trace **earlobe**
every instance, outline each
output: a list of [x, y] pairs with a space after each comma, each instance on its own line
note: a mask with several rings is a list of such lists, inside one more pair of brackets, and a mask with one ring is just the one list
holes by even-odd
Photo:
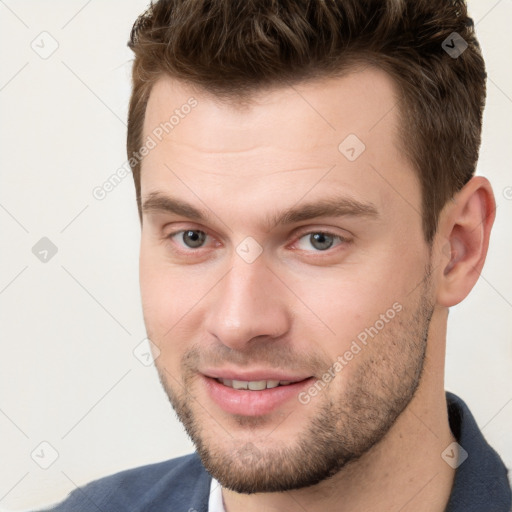
[[442, 254], [438, 263], [442, 272], [439, 278], [437, 292], [438, 303], [443, 306], [448, 307], [458, 304], [467, 296], [477, 281], [484, 264], [489, 242], [490, 234], [495, 215], [495, 201], [491, 186], [488, 180], [482, 177], [474, 177], [459, 191], [452, 202], [448, 203], [442, 213], [437, 236], [448, 241], [449, 250]]

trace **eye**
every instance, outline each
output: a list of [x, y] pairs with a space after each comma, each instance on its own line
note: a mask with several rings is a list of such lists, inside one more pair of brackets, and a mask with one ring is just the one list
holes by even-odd
[[169, 237], [172, 240], [176, 240], [176, 242], [186, 248], [192, 249], [196, 249], [202, 247], [207, 237], [206, 233], [200, 230], [182, 230], [170, 234]]
[[346, 241], [344, 238], [338, 235], [319, 231], [321, 232], [311, 232], [304, 235], [300, 237], [297, 243], [297, 248], [304, 250], [310, 250], [312, 246], [316, 251], [325, 251]]

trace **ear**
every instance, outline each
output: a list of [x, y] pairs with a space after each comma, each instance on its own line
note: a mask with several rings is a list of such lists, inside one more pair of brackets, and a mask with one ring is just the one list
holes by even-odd
[[454, 197], [445, 207], [441, 213], [436, 237], [439, 246], [443, 240], [443, 249], [440, 253], [440, 259], [436, 264], [437, 270], [437, 303], [443, 306], [448, 307], [458, 304], [467, 296], [479, 278], [486, 257], [491, 230], [495, 217], [496, 205], [491, 185], [486, 178], [477, 176], [471, 179]]

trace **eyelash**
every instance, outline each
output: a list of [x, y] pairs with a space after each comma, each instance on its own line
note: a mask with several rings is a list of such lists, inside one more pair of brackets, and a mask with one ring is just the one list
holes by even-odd
[[[297, 234], [292, 245], [296, 245], [302, 238], [316, 234], [321, 234], [339, 240], [339, 243], [332, 246], [324, 250], [312, 250], [308, 251], [297, 249], [300, 251], [319, 254], [331, 254], [335, 248], [341, 245], [351, 243], [350, 239], [338, 234], [325, 230], [311, 230]], [[170, 240], [177, 235], [182, 234], [188, 231], [205, 233], [206, 237], [211, 237], [206, 231], [199, 229], [180, 229], [170, 233], [165, 236], [165, 240]], [[190, 255], [205, 248], [202, 246], [195, 249], [191, 248], [184, 249], [182, 248], [177, 249], [177, 252]]]

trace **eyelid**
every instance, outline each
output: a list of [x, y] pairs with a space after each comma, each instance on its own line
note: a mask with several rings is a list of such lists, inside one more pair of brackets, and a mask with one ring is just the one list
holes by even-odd
[[307, 235], [318, 233], [329, 235], [334, 237], [338, 237], [343, 240], [348, 241], [352, 240], [353, 235], [349, 233], [345, 230], [343, 230], [344, 233], [337, 232], [334, 228], [327, 228], [317, 227], [319, 228], [313, 227], [308, 226], [303, 229], [299, 229], [294, 235], [294, 240], [297, 240]]
[[201, 225], [192, 222], [183, 221], [177, 222], [169, 223], [163, 226], [161, 230], [163, 234], [163, 238], [168, 238], [176, 234], [181, 232], [192, 231], [199, 231], [203, 232], [208, 236], [213, 237], [209, 229]]

